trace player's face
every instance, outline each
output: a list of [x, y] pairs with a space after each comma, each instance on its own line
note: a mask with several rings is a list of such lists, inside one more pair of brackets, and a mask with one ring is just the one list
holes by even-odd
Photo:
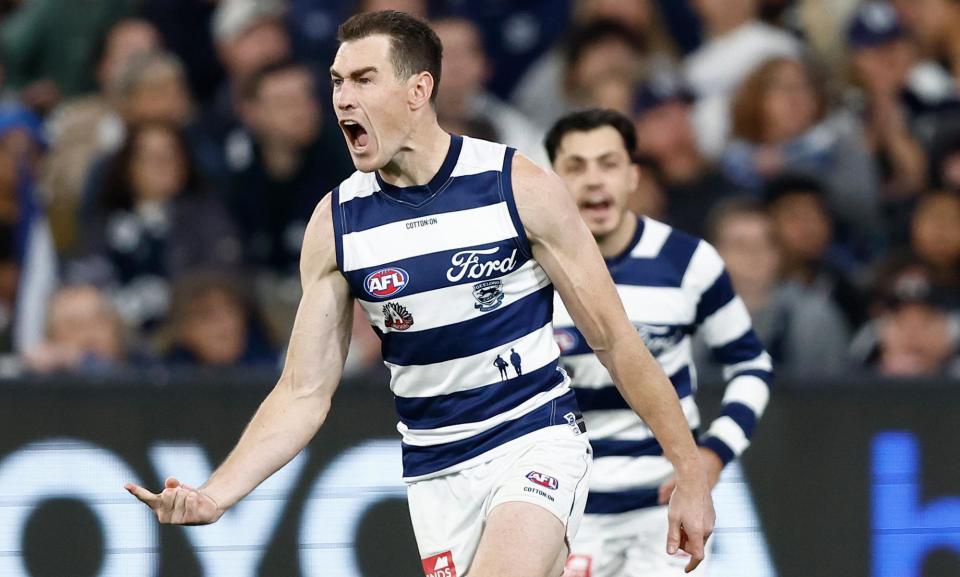
[[621, 135], [612, 127], [604, 126], [593, 130], [568, 132], [561, 140], [554, 163], [554, 169], [573, 194], [583, 219], [594, 236], [599, 239], [616, 231], [625, 221], [624, 217], [627, 213], [627, 198], [638, 186], [638, 169], [631, 160]]
[[396, 155], [411, 130], [410, 79], [397, 79], [391, 59], [391, 41], [386, 35], [374, 35], [341, 44], [331, 68], [334, 108], [350, 154], [357, 169], [364, 172], [370, 172], [383, 167]]

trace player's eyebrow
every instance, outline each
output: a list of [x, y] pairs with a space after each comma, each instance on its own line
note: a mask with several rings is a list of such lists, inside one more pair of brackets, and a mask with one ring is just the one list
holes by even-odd
[[[355, 79], [360, 77], [370, 72], [376, 72], [378, 71], [377, 67], [373, 66], [366, 66], [350, 73], [348, 77]], [[330, 71], [331, 76], [338, 78], [342, 78], [344, 77], [331, 66]]]

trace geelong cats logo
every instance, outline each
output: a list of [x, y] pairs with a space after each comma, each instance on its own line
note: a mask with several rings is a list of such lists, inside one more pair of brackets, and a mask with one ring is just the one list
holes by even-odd
[[496, 309], [501, 305], [504, 298], [504, 294], [502, 286], [502, 281], [499, 279], [474, 284], [472, 292], [477, 303], [473, 306], [483, 312], [487, 312]]

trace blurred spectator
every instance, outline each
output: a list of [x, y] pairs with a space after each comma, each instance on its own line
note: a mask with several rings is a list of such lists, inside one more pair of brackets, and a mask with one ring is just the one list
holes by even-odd
[[244, 162], [233, 167], [226, 201], [240, 229], [247, 262], [258, 270], [258, 293], [271, 326], [277, 335], [288, 335], [300, 296], [299, 256], [306, 225], [318, 202], [354, 170], [338, 125], [324, 121], [314, 90], [314, 78], [306, 66], [288, 62], [268, 66], [253, 76], [243, 90], [243, 117], [254, 142]]
[[[17, 294], [20, 277], [20, 264], [17, 258], [15, 247], [15, 231], [12, 226], [0, 220], [0, 354], [13, 352], [14, 348], [14, 327], [17, 314]], [[6, 176], [3, 169], [4, 160], [0, 154], [0, 190], [3, 185], [2, 179]]]
[[63, 250], [70, 248], [75, 240], [74, 225], [83, 183], [95, 158], [117, 150], [123, 139], [123, 122], [115, 108], [120, 100], [110, 93], [117, 85], [130, 60], [138, 55], [149, 53], [159, 49], [161, 41], [156, 30], [146, 21], [126, 18], [115, 25], [103, 40], [96, 71], [100, 92], [66, 101], [52, 112], [47, 124], [52, 144], [43, 172], [42, 185], [50, 210], [51, 224], [58, 249]]
[[960, 3], [955, 0], [896, 0], [895, 5], [909, 28], [917, 39], [926, 56], [932, 60], [943, 63], [951, 73], [958, 91], [960, 91], [960, 36], [957, 32], [960, 28]]
[[847, 225], [853, 227], [860, 239], [876, 242], [882, 237], [876, 169], [863, 145], [862, 129], [851, 115], [842, 113], [829, 114], [826, 96], [810, 68], [798, 59], [777, 58], [764, 63], [749, 76], [740, 88], [733, 103], [733, 140], [723, 154], [723, 167], [728, 177], [739, 186], [756, 191], [767, 181], [783, 171], [794, 171], [819, 176], [828, 191], [827, 205]]
[[840, 311], [823, 295], [796, 282], [777, 282], [782, 258], [777, 246], [772, 221], [760, 205], [743, 198], [732, 198], [719, 203], [711, 215], [708, 228], [711, 240], [724, 260], [736, 291], [742, 298], [751, 316], [755, 330], [774, 360], [778, 373], [799, 384], [801, 379], [842, 373], [846, 366], [846, 353], [849, 340], [848, 329]]
[[913, 215], [911, 236], [913, 253], [922, 262], [929, 267], [931, 282], [960, 293], [960, 194], [947, 192], [932, 192], [925, 194], [920, 200]]
[[638, 168], [638, 181], [637, 188], [627, 196], [627, 206], [630, 211], [636, 214], [645, 215], [660, 221], [668, 221], [668, 201], [667, 194], [663, 187], [664, 179], [661, 174], [660, 166], [654, 158], [642, 154], [634, 156], [634, 161]]
[[356, 13], [373, 12], [387, 10], [395, 10], [405, 12], [416, 16], [425, 20], [428, 18], [428, 4], [426, 0], [357, 0]]
[[91, 216], [82, 223], [83, 256], [71, 268], [71, 273], [77, 278], [115, 289], [114, 299], [124, 319], [133, 326], [145, 325], [150, 326], [165, 315], [169, 306], [169, 283], [187, 272], [201, 268], [232, 268], [239, 265], [241, 258], [240, 244], [231, 221], [216, 197], [206, 193], [196, 169], [190, 159], [182, 132], [172, 124], [152, 123], [133, 127], [123, 146], [108, 166], [104, 187], [97, 198]]
[[[579, 0], [574, 3], [573, 24], [563, 40], [531, 65], [515, 89], [512, 98], [520, 111], [542, 126], [549, 126], [560, 116], [579, 106], [585, 106], [587, 102], [608, 107], [613, 103], [609, 92], [629, 93], [640, 78], [668, 72], [672, 67], [673, 47], [663, 25], [656, 3], [652, 0]], [[617, 107], [624, 112], [629, 112], [625, 103]], [[580, 72], [573, 71], [574, 64], [579, 64]], [[581, 83], [596, 82], [599, 86]]]
[[891, 5], [884, 2], [867, 2], [858, 10], [847, 31], [855, 82], [861, 87], [864, 101], [862, 105], [868, 146], [882, 170], [885, 196], [891, 199], [909, 197], [925, 189], [927, 172], [927, 157], [918, 134], [922, 131], [917, 123], [952, 96], [954, 92], [949, 78], [939, 66], [919, 61], [914, 47]]
[[[128, 127], [152, 123], [169, 124], [183, 130], [189, 144], [188, 151], [194, 160], [199, 154], [197, 141], [199, 137], [196, 125], [192, 123], [193, 108], [182, 64], [175, 56], [167, 52], [150, 52], [132, 56], [109, 87], [108, 94], [118, 115], [108, 122], [110, 128], [106, 133], [112, 133], [107, 153], [100, 156], [89, 167], [80, 196], [81, 212], [84, 217], [88, 215], [107, 177], [107, 170], [117, 151], [126, 139]], [[200, 167], [205, 166], [197, 160]]]
[[24, 354], [24, 362], [28, 369], [42, 373], [65, 371], [88, 372], [102, 372], [124, 364], [128, 346], [124, 342], [123, 326], [119, 315], [107, 296], [91, 284], [63, 287], [52, 296], [49, 306], [46, 340]]
[[[478, 2], [470, 0], [447, 0], [443, 2], [429, 2], [434, 16], [453, 16], [470, 20], [479, 28], [486, 50], [486, 55], [492, 63], [491, 74], [486, 85], [487, 90], [501, 99], [507, 99], [521, 77], [569, 28], [571, 15], [571, 5], [586, 4], [575, 0], [525, 0], [521, 2]], [[618, 0], [617, 4], [627, 6], [637, 3], [632, 0]]]
[[184, 366], [258, 366], [266, 368], [276, 367], [279, 361], [278, 355], [267, 339], [253, 299], [240, 289], [237, 279], [213, 274], [199, 274], [184, 279], [175, 286], [169, 337], [171, 341], [165, 359], [168, 364]]
[[284, 23], [286, 7], [282, 0], [220, 0], [213, 17], [212, 30], [217, 52], [226, 72], [226, 80], [216, 92], [212, 101], [201, 111], [200, 130], [203, 135], [203, 144], [199, 155], [205, 174], [221, 185], [229, 181], [230, 173], [249, 159], [250, 141], [242, 127], [240, 108], [243, 89], [257, 72], [266, 66], [288, 60], [291, 54], [291, 40]]
[[[895, 377], [913, 377], [943, 375], [960, 377], [960, 360], [957, 355], [960, 338], [960, 321], [956, 315], [956, 309], [951, 313], [950, 292], [932, 282], [921, 263], [907, 261], [893, 266], [881, 283], [878, 306], [880, 311], [877, 318], [863, 328], [855, 338], [852, 349], [855, 359], [883, 375]], [[952, 305], [956, 306], [956, 294], [954, 290]]]
[[253, 150], [246, 163], [233, 173], [227, 201], [241, 229], [249, 262], [282, 275], [297, 275], [302, 235], [317, 203], [354, 170], [344, 145], [339, 126], [324, 123], [314, 91], [314, 78], [304, 65], [287, 62], [268, 66], [253, 76], [244, 91], [244, 118], [254, 140]]
[[634, 103], [639, 153], [654, 160], [664, 189], [666, 205], [665, 221], [676, 227], [699, 236], [704, 236], [704, 226], [707, 215], [718, 201], [736, 193], [738, 189], [720, 170], [699, 151], [691, 119], [691, 96], [678, 82], [663, 77], [644, 84], [636, 94]]
[[13, 350], [20, 352], [33, 346], [42, 338], [47, 299], [54, 290], [57, 282], [56, 257], [47, 219], [39, 199], [35, 184], [47, 145], [40, 119], [22, 107], [8, 105], [0, 107], [0, 224], [3, 228], [2, 234], [11, 236], [0, 243], [10, 242], [9, 251], [4, 249], [2, 272], [2, 305], [10, 315], [6, 330], [11, 330]]
[[642, 41], [626, 27], [615, 21], [603, 20], [573, 31], [567, 47], [566, 60], [565, 96], [568, 109], [580, 107], [601, 107], [613, 109], [625, 114], [630, 112], [631, 98], [634, 88], [642, 79], [645, 73], [644, 58], [646, 48]]
[[784, 31], [763, 23], [757, 19], [758, 0], [693, 0], [693, 4], [705, 29], [707, 40], [698, 50], [688, 56], [684, 63], [684, 77], [697, 98], [694, 118], [701, 149], [709, 156], [714, 157], [720, 154], [729, 134], [730, 116], [729, 99], [741, 82], [762, 63], [773, 57], [799, 57], [802, 48], [797, 40]]
[[[513, 147], [540, 164], [545, 164], [547, 160], [541, 145], [544, 132], [516, 110], [483, 89], [490, 72], [479, 31], [468, 19], [446, 18], [435, 21], [431, 24], [443, 44], [443, 61], [442, 88], [437, 95], [437, 110], [440, 123], [447, 131], [474, 136], [503, 143]], [[476, 122], [488, 126], [492, 134], [486, 135], [475, 134], [470, 130]]]
[[139, 16], [153, 25], [162, 37], [164, 45], [184, 63], [191, 90], [198, 102], [205, 103], [210, 100], [223, 79], [224, 73], [217, 56], [212, 37], [211, 24], [214, 12], [221, 0], [139, 0]]
[[771, 181], [765, 188], [764, 199], [781, 251], [781, 279], [798, 283], [831, 299], [844, 314], [849, 326], [856, 327], [867, 319], [863, 296], [850, 276], [851, 258], [833, 245], [834, 223], [826, 205], [826, 192], [820, 182], [813, 178], [801, 175], [785, 174]]
[[23, 3], [0, 24], [0, 51], [3, 55], [9, 83], [20, 91], [24, 103], [32, 109], [42, 112], [50, 111], [62, 96], [75, 96], [95, 89], [94, 74], [96, 67], [96, 46], [114, 23], [130, 12], [133, 0], [100, 0], [96, 2], [64, 2], [57, 0], [30, 0]]

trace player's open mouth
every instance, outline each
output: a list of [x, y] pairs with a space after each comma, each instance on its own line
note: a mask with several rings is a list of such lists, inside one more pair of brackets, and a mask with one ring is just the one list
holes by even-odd
[[340, 125], [346, 136], [349, 144], [351, 148], [358, 152], [363, 152], [369, 143], [369, 135], [366, 129], [360, 124], [352, 120], [342, 120]]
[[608, 210], [612, 207], [612, 201], [606, 197], [602, 199], [589, 199], [581, 202], [580, 205], [581, 209], [593, 212], [600, 212]]

